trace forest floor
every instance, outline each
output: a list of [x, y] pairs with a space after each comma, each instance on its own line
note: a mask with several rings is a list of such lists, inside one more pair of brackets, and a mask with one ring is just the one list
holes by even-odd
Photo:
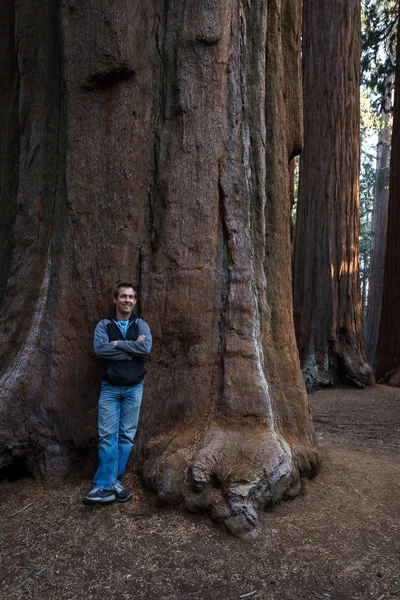
[[125, 484], [136, 488], [134, 499], [126, 504], [86, 508], [81, 503], [81, 495], [88, 491], [91, 482], [81, 479], [68, 482], [55, 490], [36, 485], [29, 478], [0, 482], [0, 598], [14, 600], [217, 600], [395, 600], [400, 594], [400, 390], [378, 386], [367, 390], [339, 389], [317, 392], [310, 396], [315, 427], [322, 457], [322, 467], [317, 477], [307, 483], [301, 495], [291, 502], [282, 503], [261, 515], [260, 533], [255, 541], [245, 541], [234, 538], [206, 518], [157, 507], [154, 497], [140, 487], [137, 477], [128, 473]]

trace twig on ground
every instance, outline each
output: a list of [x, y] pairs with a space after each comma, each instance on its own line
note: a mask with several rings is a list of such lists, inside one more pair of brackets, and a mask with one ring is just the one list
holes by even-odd
[[254, 590], [250, 592], [239, 596], [241, 597], [239, 598], [245, 598], [255, 594], [257, 591], [258, 590]]
[[23, 508], [16, 512], [11, 515], [10, 514], [10, 519], [11, 518], [21, 513], [27, 509], [34, 504], [32, 503], [29, 504]]

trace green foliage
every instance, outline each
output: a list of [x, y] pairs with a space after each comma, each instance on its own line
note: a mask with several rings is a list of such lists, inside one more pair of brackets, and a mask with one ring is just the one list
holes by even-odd
[[361, 90], [361, 159], [360, 182], [360, 235], [359, 240], [361, 293], [364, 318], [366, 313], [371, 252], [373, 204], [375, 187], [377, 178], [376, 167], [376, 148], [378, 140], [378, 131], [385, 127], [391, 127], [391, 119], [386, 116], [390, 109], [393, 81], [395, 52], [399, 11], [398, 0], [362, 0], [362, 26], [361, 43], [362, 47], [361, 64], [362, 81]]
[[378, 114], [385, 110], [386, 99], [391, 93], [391, 78], [394, 71], [394, 62], [399, 9], [398, 0], [363, 0], [362, 4], [361, 65], [362, 81], [363, 85], [369, 88], [374, 95], [374, 109]]
[[372, 218], [373, 208], [374, 190], [376, 182], [376, 173], [375, 164], [371, 157], [366, 158], [363, 162], [362, 167], [362, 176], [360, 179], [360, 235], [359, 239], [360, 247], [360, 263], [361, 271], [365, 271], [366, 278], [368, 278], [370, 259], [372, 228]]
[[382, 119], [376, 115], [373, 109], [371, 99], [371, 94], [369, 90], [365, 88], [361, 90], [361, 148], [360, 183], [360, 224], [359, 241], [361, 294], [363, 319], [366, 315], [371, 253], [372, 227], [372, 222], [374, 195], [377, 176], [376, 169], [376, 149], [378, 138], [378, 131], [382, 125]]
[[380, 129], [382, 120], [380, 116], [375, 111], [373, 105], [373, 97], [370, 90], [365, 87], [361, 87], [360, 94], [360, 123], [361, 143], [371, 137], [371, 135]]

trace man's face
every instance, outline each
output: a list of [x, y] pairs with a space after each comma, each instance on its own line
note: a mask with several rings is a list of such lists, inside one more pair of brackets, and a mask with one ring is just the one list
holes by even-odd
[[119, 290], [118, 298], [114, 300], [116, 306], [117, 318], [129, 318], [133, 310], [136, 303], [135, 296], [133, 288], [129, 287], [120, 287]]

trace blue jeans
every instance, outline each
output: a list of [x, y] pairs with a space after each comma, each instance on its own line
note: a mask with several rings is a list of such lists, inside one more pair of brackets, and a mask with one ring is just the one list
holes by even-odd
[[115, 386], [103, 381], [99, 401], [98, 412], [99, 458], [100, 464], [93, 480], [94, 486], [110, 490], [114, 484], [120, 481], [125, 471], [126, 466], [133, 444], [138, 425], [139, 415], [143, 391], [143, 382], [130, 387]]

